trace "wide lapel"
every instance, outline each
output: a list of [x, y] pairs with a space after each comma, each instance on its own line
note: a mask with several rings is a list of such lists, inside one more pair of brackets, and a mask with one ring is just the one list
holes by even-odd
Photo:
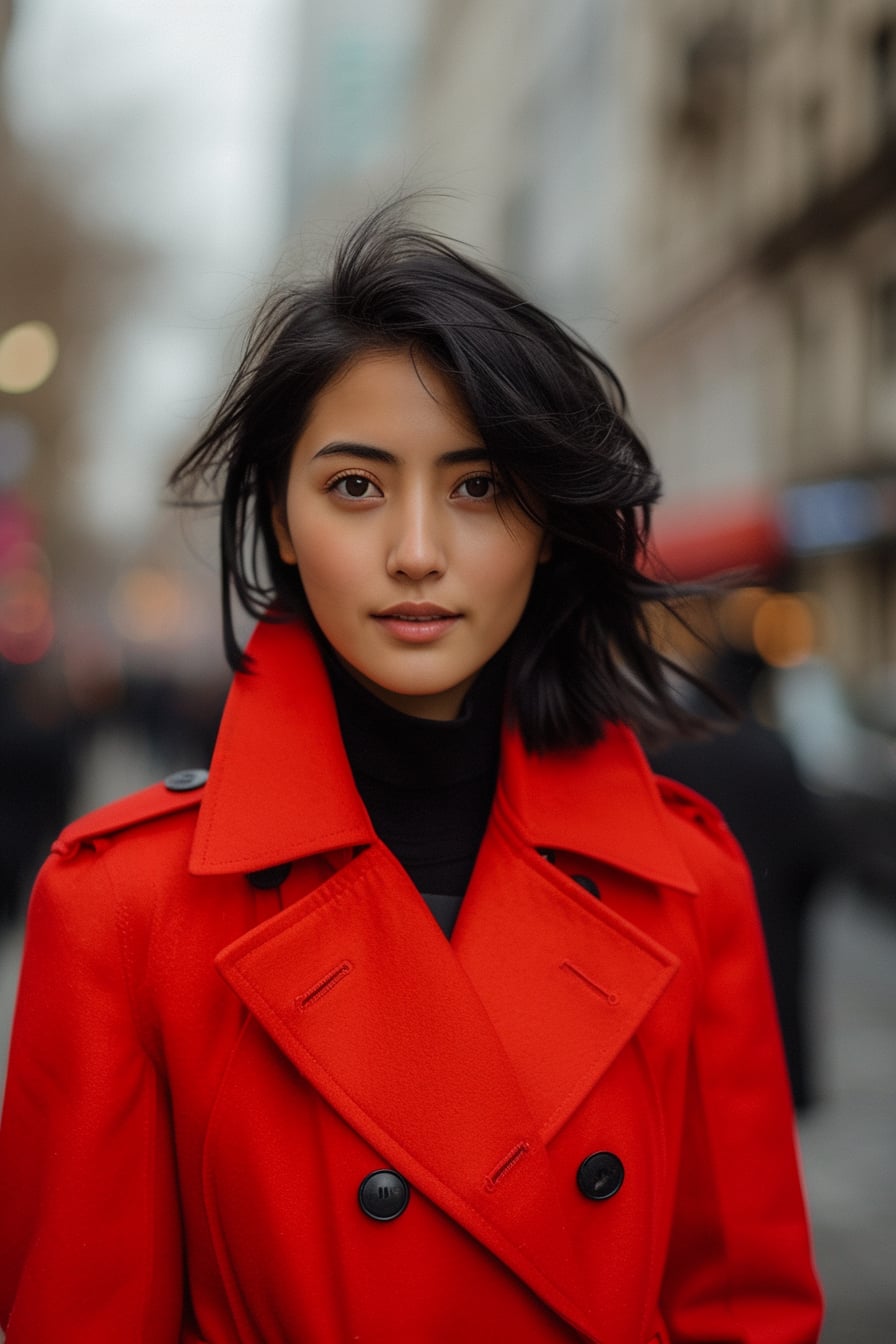
[[366, 1141], [421, 1192], [497, 1256], [559, 1314], [589, 1338], [594, 1338], [580, 1264], [561, 1216], [552, 1168], [541, 1136], [503, 1044], [481, 1000], [412, 884], [388, 851], [376, 843], [315, 891], [232, 944], [219, 955], [218, 968], [293, 1064]]
[[676, 972], [677, 957], [567, 877], [543, 855], [551, 849], [593, 857], [651, 881], [692, 891], [695, 885], [667, 828], [661, 800], [639, 750], [628, 733], [611, 727], [604, 742], [589, 751], [541, 758], [527, 756], [515, 734], [506, 735], [498, 796], [453, 939], [456, 952], [508, 1054], [543, 1141], [548, 1142], [590, 1092], [657, 1001]]
[[667, 827], [666, 814], [649, 771], [629, 733], [613, 728], [595, 749], [532, 758], [513, 731], [506, 733], [496, 802], [453, 939], [446, 941], [403, 869], [376, 839], [345, 757], [326, 673], [309, 633], [296, 624], [260, 627], [250, 645], [257, 670], [238, 676], [225, 713], [197, 825], [189, 867], [196, 874], [254, 872], [320, 853], [333, 856], [334, 875], [309, 893], [298, 872], [283, 886], [286, 907], [219, 953], [218, 969], [279, 1048], [339, 1114], [423, 1194], [496, 1255], [555, 1311], [588, 1338], [596, 1338], [577, 1248], [570, 1242], [547, 1145], [630, 1039], [675, 973], [676, 957], [580, 888], [538, 852], [545, 847], [592, 857], [658, 884], [694, 891], [694, 882]]
[[285, 908], [224, 949], [216, 960], [221, 973], [293, 1065], [349, 1124], [422, 1193], [497, 1256], [556, 1312], [587, 1337], [595, 1340], [578, 1254], [562, 1221], [551, 1163], [516, 1071], [479, 995], [404, 870], [377, 840], [350, 775], [325, 671], [310, 635], [297, 624], [259, 627], [249, 647], [255, 670], [238, 675], [227, 704], [200, 812], [189, 866], [196, 875], [257, 871], [318, 853], [334, 854], [335, 875], [308, 893], [299, 867], [283, 885]]

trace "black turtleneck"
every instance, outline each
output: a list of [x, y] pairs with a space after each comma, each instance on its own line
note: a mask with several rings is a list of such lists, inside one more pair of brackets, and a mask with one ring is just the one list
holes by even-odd
[[376, 832], [408, 872], [447, 937], [453, 930], [488, 820], [497, 777], [506, 659], [500, 653], [483, 668], [454, 720], [444, 721], [412, 717], [385, 704], [354, 679], [328, 650], [324, 651], [345, 748], [358, 790]]

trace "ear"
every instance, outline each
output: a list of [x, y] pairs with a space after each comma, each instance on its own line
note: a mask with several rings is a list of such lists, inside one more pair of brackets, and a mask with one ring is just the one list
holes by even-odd
[[280, 556], [284, 563], [291, 565], [297, 564], [297, 556], [292, 542], [285, 503], [282, 499], [273, 503], [271, 507], [271, 520]]

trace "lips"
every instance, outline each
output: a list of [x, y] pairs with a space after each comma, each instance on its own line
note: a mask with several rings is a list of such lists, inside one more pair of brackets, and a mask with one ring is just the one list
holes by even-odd
[[447, 619], [456, 619], [459, 614], [434, 604], [405, 602], [383, 610], [376, 614], [378, 619], [395, 619], [425, 622], [429, 621]]
[[450, 631], [462, 617], [458, 614], [435, 604], [404, 602], [377, 613], [373, 619], [394, 638], [405, 643], [426, 644], [439, 639]]

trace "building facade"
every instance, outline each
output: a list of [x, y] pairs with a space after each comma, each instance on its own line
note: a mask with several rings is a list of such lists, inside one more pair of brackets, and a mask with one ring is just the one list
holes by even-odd
[[752, 497], [774, 512], [798, 583], [819, 594], [827, 614], [828, 650], [846, 679], [857, 683], [896, 660], [896, 6], [892, 0], [668, 0], [640, 0], [631, 10], [632, 101], [638, 130], [626, 301], [626, 370], [639, 416], [666, 475], [672, 510], [712, 509], [718, 520]]
[[620, 253], [623, 237], [627, 159], [622, 57], [624, 4], [617, 0], [563, 0], [549, 7], [531, 0], [496, 0], [485, 7], [468, 0], [429, 0], [409, 126], [410, 155], [418, 182], [446, 192], [429, 206], [429, 217], [448, 233], [476, 247], [485, 261], [506, 268], [509, 278], [575, 326], [606, 354], [618, 350]]

